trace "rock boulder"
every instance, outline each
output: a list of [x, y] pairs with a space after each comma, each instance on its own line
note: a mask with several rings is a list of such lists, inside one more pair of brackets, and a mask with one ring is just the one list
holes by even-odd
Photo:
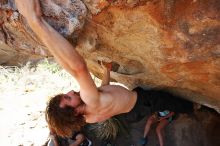
[[[67, 0], [63, 1], [57, 0], [41, 0], [45, 19], [57, 30], [70, 41], [85, 58], [91, 71], [100, 78], [102, 75], [100, 66], [98, 60], [113, 61], [112, 80], [126, 84], [130, 88], [137, 86], [142, 86], [146, 88], [155, 88], [168, 90], [185, 98], [208, 106], [213, 108], [220, 112], [220, 12], [220, 0], [118, 0]], [[19, 62], [36, 58], [50, 56], [45, 47], [30, 29], [24, 19], [17, 11], [12, 0], [0, 0], [0, 63], [9, 64], [14, 64]]]

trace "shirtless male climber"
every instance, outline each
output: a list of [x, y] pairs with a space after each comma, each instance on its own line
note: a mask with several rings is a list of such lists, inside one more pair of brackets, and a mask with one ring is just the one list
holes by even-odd
[[[46, 46], [59, 64], [65, 69], [76, 79], [79, 84], [80, 88], [80, 92], [71, 91], [66, 94], [60, 94], [52, 98], [49, 102], [49, 104], [46, 110], [46, 118], [49, 125], [54, 128], [56, 133], [61, 136], [67, 136], [71, 135], [73, 130], [78, 131], [80, 130], [81, 126], [85, 125], [85, 123], [93, 123], [103, 121], [116, 115], [124, 113], [128, 113], [134, 111], [140, 104], [148, 106], [155, 104], [159, 101], [156, 96], [153, 98], [154, 91], [146, 91], [140, 88], [136, 88], [135, 90], [131, 91], [121, 86], [117, 85], [109, 85], [109, 74], [104, 80], [101, 87], [97, 88], [89, 72], [86, 64], [83, 58], [70, 43], [46, 22], [42, 16], [39, 0], [15, 0], [18, 9], [21, 14], [26, 18], [29, 25], [36, 34]], [[156, 94], [162, 98], [168, 100], [167, 96], [173, 96], [169, 94]], [[174, 111], [168, 108], [161, 105], [160, 110], [167, 110]], [[156, 99], [150, 102], [149, 99]]]

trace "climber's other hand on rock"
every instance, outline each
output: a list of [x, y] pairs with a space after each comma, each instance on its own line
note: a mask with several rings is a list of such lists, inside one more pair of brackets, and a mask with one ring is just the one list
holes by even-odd
[[100, 65], [101, 65], [103, 69], [107, 69], [109, 71], [113, 70], [112, 69], [112, 62], [108, 62], [100, 61]]

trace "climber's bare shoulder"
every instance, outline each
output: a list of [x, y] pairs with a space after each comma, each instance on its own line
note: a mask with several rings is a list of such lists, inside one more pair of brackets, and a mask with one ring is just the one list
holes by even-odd
[[87, 115], [85, 116], [88, 123], [100, 122], [112, 117], [112, 116], [117, 115], [122, 113], [126, 113], [130, 111], [132, 109], [136, 102], [137, 97], [136, 92], [131, 91], [121, 86], [117, 85], [106, 85], [99, 88], [100, 96], [100, 106], [96, 109], [89, 109], [89, 111]]

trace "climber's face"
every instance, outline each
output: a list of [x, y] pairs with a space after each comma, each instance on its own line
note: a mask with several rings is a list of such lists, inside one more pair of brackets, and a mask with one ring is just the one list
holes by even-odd
[[70, 106], [74, 108], [77, 107], [82, 104], [82, 100], [81, 100], [79, 92], [76, 92], [72, 90], [67, 93], [65, 94], [64, 95], [60, 103], [60, 107]]

